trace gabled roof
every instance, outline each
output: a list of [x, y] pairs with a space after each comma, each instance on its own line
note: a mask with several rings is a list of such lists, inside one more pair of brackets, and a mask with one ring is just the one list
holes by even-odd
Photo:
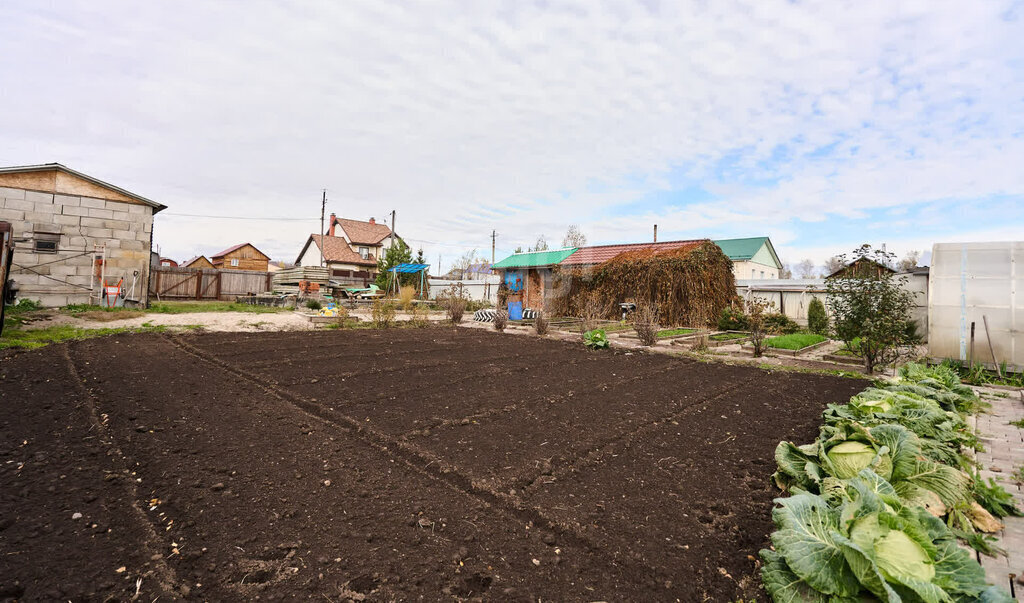
[[249, 243], [245, 243], [237, 244], [211, 256], [211, 260], [221, 258], [234, 251], [246, 246], [250, 246], [259, 253], [265, 257], [269, 257]]
[[325, 261], [329, 262], [373, 266], [377, 265], [376, 260], [364, 259], [349, 247], [349, 243], [342, 237], [311, 234], [296, 260], [297, 265], [312, 242], [322, 250]]
[[353, 244], [375, 245], [379, 243], [384, 239], [391, 235], [391, 230], [387, 225], [380, 223], [373, 223], [342, 218], [335, 218], [335, 224], [340, 226]]
[[48, 163], [32, 165], [0, 167], [0, 174], [9, 174], [58, 171], [74, 176], [100, 187], [114, 191], [153, 208], [153, 215], [166, 208], [166, 206], [88, 175], [69, 168], [59, 163]]
[[855, 273], [857, 271], [857, 267], [869, 264], [891, 273], [896, 273], [897, 271], [891, 267], [866, 257], [860, 257], [848, 263], [825, 277], [827, 280], [838, 276], [852, 269]]
[[652, 250], [656, 253], [673, 250], [693, 248], [701, 244], [706, 240], [682, 240], [676, 241], [607, 245], [582, 247], [560, 263], [564, 266], [570, 266], [593, 265], [602, 263], [626, 252], [644, 250]]
[[188, 267], [194, 263], [200, 260], [204, 260], [208, 263], [212, 264], [204, 255], [200, 255], [191, 258], [180, 264], [180, 266], [184, 267]]
[[778, 257], [770, 240], [769, 237], [752, 237], [748, 238], [713, 240], [732, 261], [743, 261], [752, 259], [761, 249], [762, 247], [766, 246], [778, 268], [782, 269], [782, 264]]
[[576, 251], [575, 247], [561, 249], [531, 252], [515, 253], [508, 257], [494, 264], [491, 268], [498, 269], [541, 267], [558, 264], [571, 255]]

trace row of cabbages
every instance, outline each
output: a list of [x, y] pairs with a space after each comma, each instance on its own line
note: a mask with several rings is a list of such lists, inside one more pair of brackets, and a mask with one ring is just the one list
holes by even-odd
[[[984, 572], [972, 553], [958, 546], [957, 536], [968, 538], [977, 530], [988, 533], [1002, 527], [992, 513], [1019, 513], [1008, 494], [993, 484], [979, 484], [968, 474], [974, 463], [961, 451], [977, 447], [976, 435], [966, 425], [964, 415], [979, 410], [980, 398], [947, 368], [910, 364], [901, 369], [898, 383], [879, 384], [852, 398], [848, 405], [830, 405], [824, 414], [825, 423], [816, 442], [802, 446], [782, 441], [776, 449], [776, 484], [792, 496], [777, 499], [773, 519], [778, 529], [771, 536], [773, 550], [761, 550], [763, 584], [775, 602], [880, 600], [890, 602], [1013, 601], [1003, 589], [986, 584]], [[986, 546], [985, 539], [971, 538], [975, 545]]]

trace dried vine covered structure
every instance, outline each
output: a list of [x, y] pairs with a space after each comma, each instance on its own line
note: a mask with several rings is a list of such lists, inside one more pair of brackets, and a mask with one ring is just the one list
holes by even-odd
[[559, 266], [554, 269], [551, 311], [558, 315], [581, 316], [594, 307], [605, 318], [615, 318], [620, 314], [619, 302], [651, 302], [657, 309], [659, 323], [664, 326], [702, 326], [712, 324], [736, 294], [732, 260], [712, 241], [704, 240], [685, 246], [659, 252], [655, 249], [643, 249], [622, 253], [605, 262], [590, 266]]

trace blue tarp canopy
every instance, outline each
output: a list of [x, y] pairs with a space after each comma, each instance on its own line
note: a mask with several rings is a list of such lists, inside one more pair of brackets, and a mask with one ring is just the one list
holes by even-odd
[[397, 273], [417, 273], [429, 267], [429, 264], [421, 264], [403, 263], [388, 269], [388, 272]]

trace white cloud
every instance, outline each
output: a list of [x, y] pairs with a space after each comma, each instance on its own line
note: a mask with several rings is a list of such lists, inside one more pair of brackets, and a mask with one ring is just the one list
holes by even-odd
[[[319, 4], [160, 2], [5, 3], [0, 14], [0, 164], [60, 161], [168, 204], [171, 212], [309, 218], [308, 222], [157, 219], [156, 240], [168, 254], [185, 256], [247, 240], [284, 259], [293, 259], [306, 236], [318, 227], [320, 188], [329, 189], [329, 211], [363, 219], [397, 210], [400, 233], [425, 243], [429, 257], [489, 246], [489, 233], [497, 228], [502, 251], [545, 234], [554, 241], [570, 222], [581, 223], [593, 242], [646, 239], [655, 221], [665, 233], [771, 233], [775, 240], [797, 241], [807, 222], [949, 198], [1024, 195], [1024, 100], [1019, 21], [997, 2], [699, 2], [687, 3], [575, 2], [515, 3], [355, 1]], [[626, 219], [607, 217], [616, 207], [668, 189], [681, 177], [701, 185], [725, 201], [644, 210]]]

